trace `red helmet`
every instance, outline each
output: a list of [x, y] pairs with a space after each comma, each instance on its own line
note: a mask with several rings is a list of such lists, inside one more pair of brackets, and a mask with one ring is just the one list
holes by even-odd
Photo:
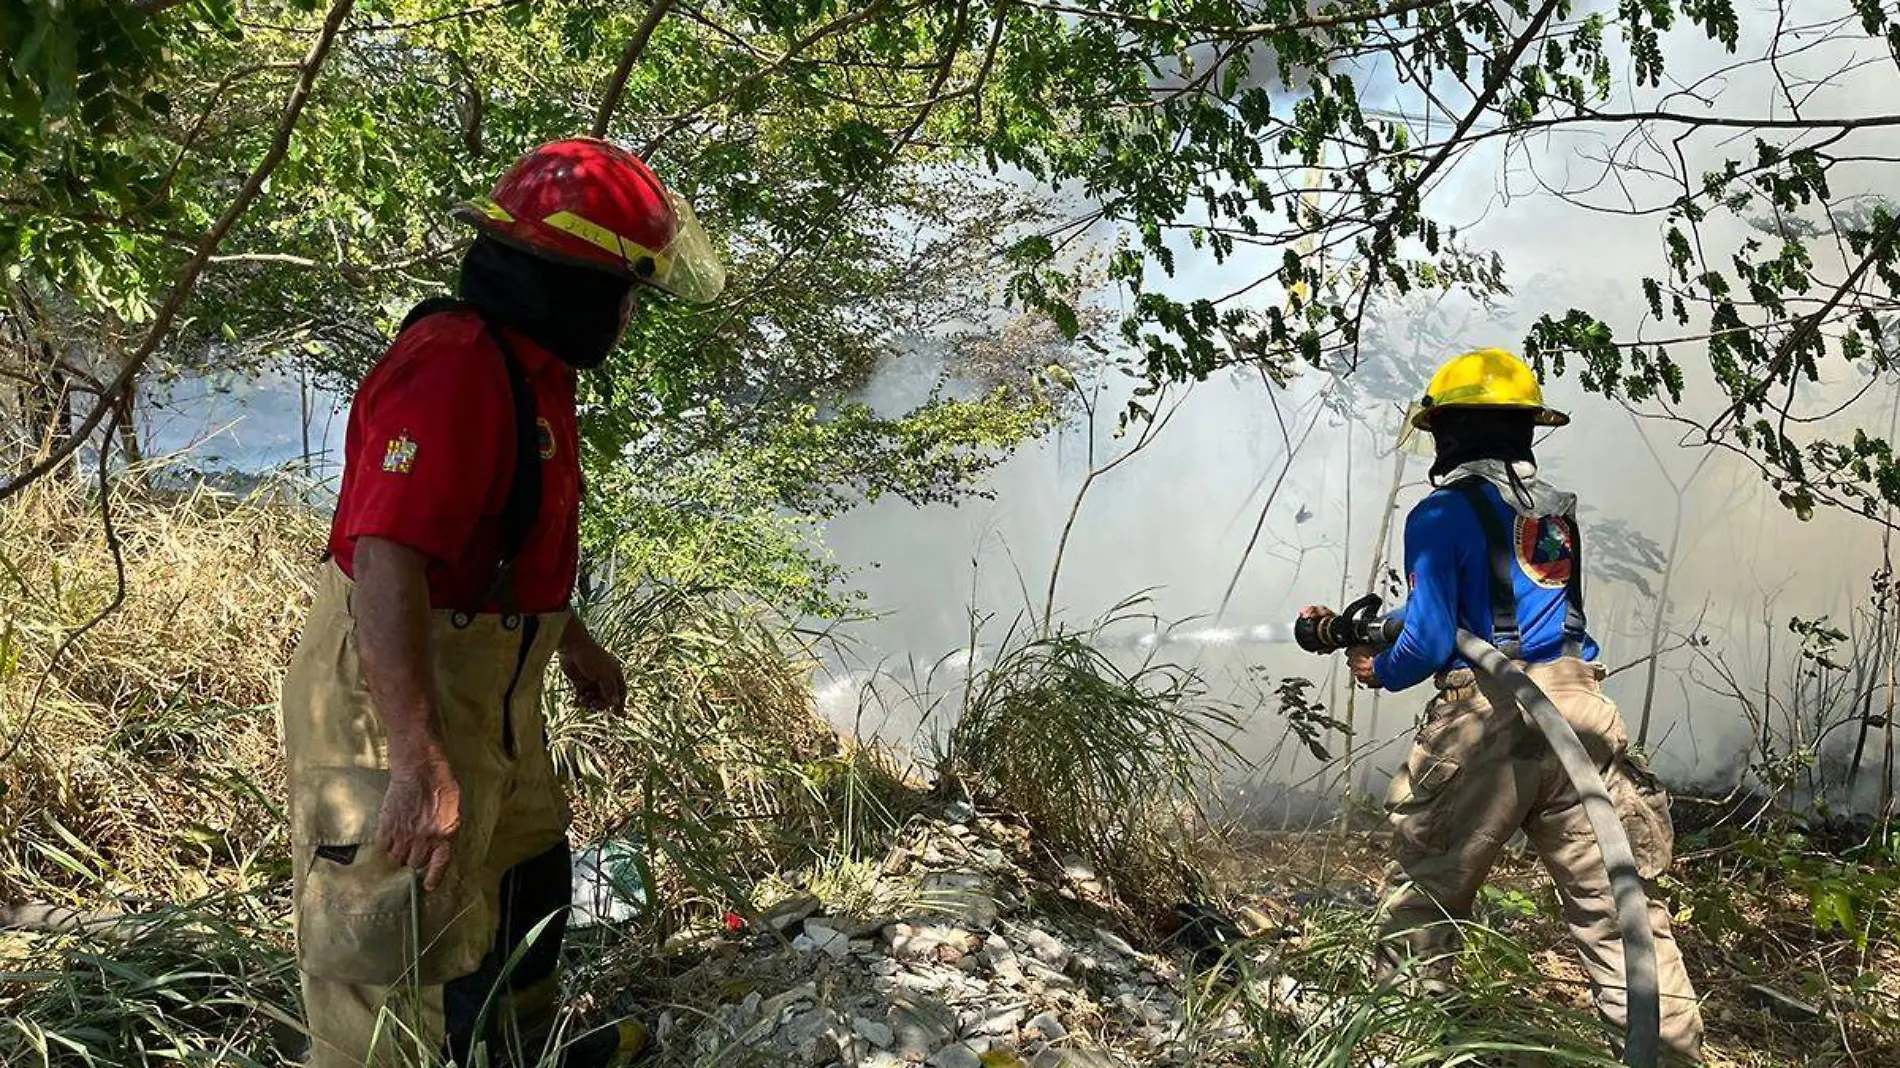
[[606, 141], [592, 138], [574, 138], [545, 144], [522, 157], [501, 177], [490, 196], [474, 198], [456, 207], [454, 214], [490, 236], [548, 259], [599, 269], [654, 286], [688, 300], [703, 303], [715, 299], [724, 287], [725, 269], [686, 201], [665, 186], [641, 158]]

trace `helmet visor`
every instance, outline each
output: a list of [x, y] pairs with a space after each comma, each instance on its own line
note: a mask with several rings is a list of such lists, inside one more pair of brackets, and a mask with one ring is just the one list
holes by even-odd
[[671, 294], [693, 303], [710, 303], [723, 292], [726, 281], [726, 269], [709, 236], [699, 224], [689, 203], [669, 188], [666, 193], [677, 220], [677, 228], [671, 243], [659, 254], [655, 272], [646, 280]]
[[1407, 408], [1395, 446], [1409, 455], [1431, 458], [1435, 456], [1435, 441], [1420, 416], [1427, 410], [1423, 404], [1415, 401]]

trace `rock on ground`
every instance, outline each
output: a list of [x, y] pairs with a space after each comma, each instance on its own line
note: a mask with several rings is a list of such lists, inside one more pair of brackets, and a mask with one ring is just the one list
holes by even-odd
[[[1207, 1033], [1189, 1034], [1186, 978], [1173, 960], [1150, 954], [1111, 931], [1030, 913], [1023, 904], [1035, 894], [1056, 896], [1061, 887], [1040, 886], [1011, 856], [1023, 854], [1020, 837], [978, 814], [957, 822], [917, 821], [875, 868], [879, 901], [916, 901], [916, 907], [883, 922], [830, 914], [817, 898], [803, 893], [768, 911], [762, 929], [750, 941], [694, 970], [715, 1004], [707, 1014], [674, 1017], [660, 1039], [669, 1050], [690, 1049], [696, 1065], [729, 1063], [740, 1049], [761, 1060], [828, 1068], [1115, 1068], [1136, 1064], [1192, 1065], [1205, 1050]], [[1072, 885], [1095, 883], [1094, 873], [1076, 861], [1063, 878]]]

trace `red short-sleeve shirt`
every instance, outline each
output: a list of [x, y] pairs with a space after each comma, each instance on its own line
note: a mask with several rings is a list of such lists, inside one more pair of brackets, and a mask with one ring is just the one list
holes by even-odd
[[[406, 330], [359, 386], [348, 423], [342, 484], [328, 548], [344, 572], [354, 577], [354, 542], [365, 535], [388, 539], [427, 554], [431, 604], [434, 608], [499, 610], [494, 602], [482, 603], [497, 565], [501, 513], [511, 482], [517, 449], [513, 403], [504, 362], [483, 321], [472, 312], [454, 311], [427, 316]], [[511, 330], [506, 334], [536, 393], [543, 492], [541, 511], [514, 565], [514, 591], [520, 611], [535, 613], [559, 610], [569, 603], [578, 564], [578, 517], [581, 492], [574, 371], [525, 336]]]

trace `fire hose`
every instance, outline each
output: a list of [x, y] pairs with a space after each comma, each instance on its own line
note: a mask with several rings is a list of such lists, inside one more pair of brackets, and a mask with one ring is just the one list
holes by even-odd
[[[1580, 796], [1611, 883], [1623, 949], [1627, 1013], [1623, 1061], [1632, 1068], [1655, 1068], [1659, 1054], [1660, 1006], [1654, 940], [1646, 891], [1627, 834], [1597, 767], [1573, 729], [1542, 689], [1494, 645], [1461, 628], [1457, 635], [1457, 651], [1476, 670], [1509, 692], [1543, 735]], [[1337, 616], [1297, 621], [1295, 639], [1308, 652], [1327, 653], [1354, 646], [1388, 647], [1399, 638], [1403, 621], [1378, 616], [1380, 601], [1366, 596]]]

